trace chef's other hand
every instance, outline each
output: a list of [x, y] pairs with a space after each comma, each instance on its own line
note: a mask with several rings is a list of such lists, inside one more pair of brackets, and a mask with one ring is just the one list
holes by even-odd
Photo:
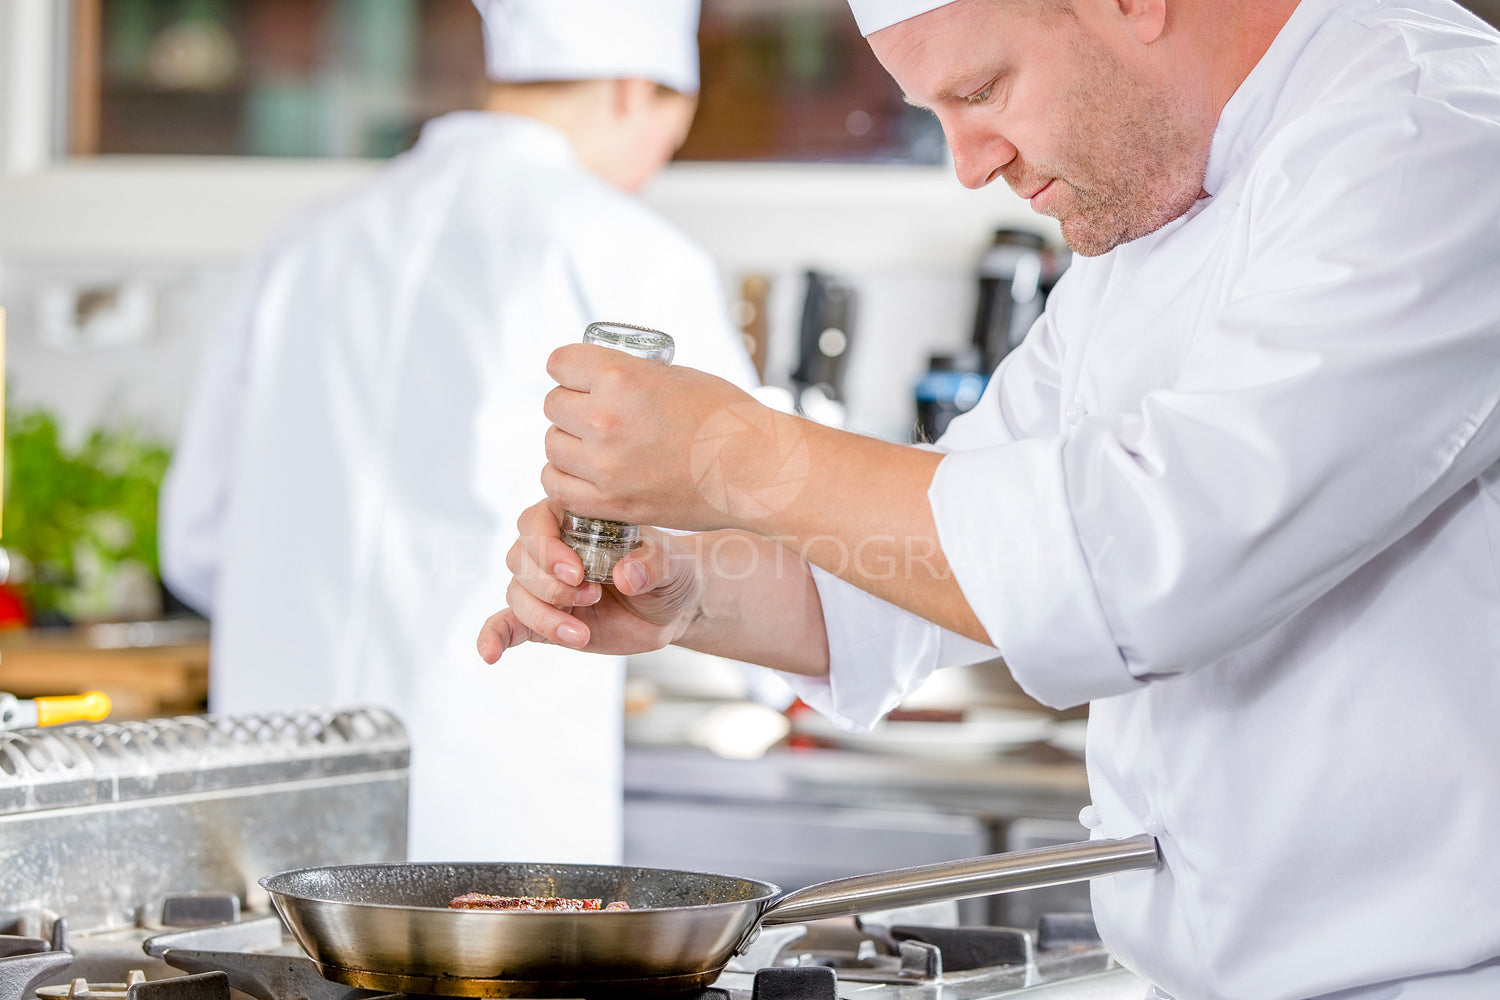
[[514, 577], [507, 591], [508, 607], [487, 619], [476, 642], [479, 653], [488, 664], [496, 662], [505, 650], [530, 640], [605, 654], [628, 654], [660, 649], [680, 637], [697, 609], [703, 587], [692, 555], [671, 550], [671, 537], [643, 528], [641, 547], [621, 559], [614, 569], [614, 587], [584, 582], [581, 559], [560, 537], [563, 507], [549, 498], [527, 509], [518, 520], [520, 536], [507, 555], [507, 565]]
[[741, 526], [744, 512], [725, 498], [755, 495], [766, 462], [779, 466], [776, 447], [797, 431], [794, 419], [769, 409], [731, 383], [694, 369], [677, 366], [666, 368], [600, 346], [577, 344], [559, 348], [549, 357], [548, 372], [560, 384], [545, 397], [544, 412], [553, 425], [545, 436], [548, 464], [542, 472], [542, 484], [548, 495], [578, 515], [698, 531]]

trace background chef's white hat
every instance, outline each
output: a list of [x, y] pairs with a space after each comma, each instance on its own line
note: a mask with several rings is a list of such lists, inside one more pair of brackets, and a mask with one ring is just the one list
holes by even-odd
[[507, 82], [625, 78], [646, 78], [685, 93], [697, 93], [699, 77], [697, 38], [699, 0], [473, 0], [484, 20], [487, 75], [493, 80]]
[[945, 5], [954, 0], [848, 0], [862, 35], [867, 36], [880, 29]]

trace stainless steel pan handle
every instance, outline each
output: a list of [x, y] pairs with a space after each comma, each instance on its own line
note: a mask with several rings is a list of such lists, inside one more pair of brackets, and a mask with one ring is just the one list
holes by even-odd
[[853, 915], [872, 911], [1081, 881], [1132, 870], [1155, 869], [1161, 862], [1155, 837], [1143, 834], [1129, 838], [1081, 842], [838, 879], [791, 891], [775, 899], [762, 915], [761, 924], [790, 923]]

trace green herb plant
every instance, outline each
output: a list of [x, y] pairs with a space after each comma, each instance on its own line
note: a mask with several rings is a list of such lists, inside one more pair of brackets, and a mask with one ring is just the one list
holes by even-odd
[[153, 583], [160, 577], [157, 549], [157, 498], [170, 457], [170, 449], [131, 430], [93, 430], [76, 449], [67, 446], [55, 415], [43, 408], [6, 412], [3, 531], [0, 543], [24, 562], [19, 584], [33, 622], [108, 617], [111, 586], [120, 573], [148, 574]]

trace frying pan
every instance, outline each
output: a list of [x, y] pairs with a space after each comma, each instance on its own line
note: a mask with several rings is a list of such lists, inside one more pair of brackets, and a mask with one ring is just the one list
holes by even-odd
[[[636, 867], [500, 863], [351, 865], [297, 869], [260, 879], [292, 933], [326, 979], [352, 986], [383, 991], [470, 997], [578, 997], [615, 991], [665, 993], [698, 989], [712, 982], [735, 953], [749, 944], [762, 924], [797, 922], [1084, 880], [1160, 864], [1155, 838], [1145, 836], [1069, 844], [839, 879], [785, 893], [770, 883], [733, 876]], [[468, 892], [508, 895], [625, 900], [630, 910], [581, 912], [450, 910], [448, 900]]]

